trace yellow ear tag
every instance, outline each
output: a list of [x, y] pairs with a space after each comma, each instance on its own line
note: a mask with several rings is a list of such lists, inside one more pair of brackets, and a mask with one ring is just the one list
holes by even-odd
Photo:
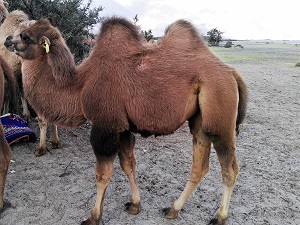
[[50, 50], [49, 45], [47, 41], [45, 41], [44, 46], [46, 50], [47, 55], [48, 54]]

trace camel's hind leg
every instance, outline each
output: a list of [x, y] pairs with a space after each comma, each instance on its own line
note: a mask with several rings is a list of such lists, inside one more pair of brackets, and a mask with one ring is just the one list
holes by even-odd
[[12, 157], [12, 153], [11, 149], [8, 144], [5, 138], [3, 129], [1, 123], [0, 125], [0, 213], [3, 209], [4, 203], [3, 199], [5, 186], [7, 175], [9, 165], [11, 157]]
[[178, 199], [176, 200], [171, 208], [167, 208], [163, 210], [166, 218], [172, 219], [177, 217], [179, 212], [193, 191], [197, 186], [202, 179], [209, 170], [209, 159], [211, 148], [211, 142], [209, 138], [205, 135], [201, 127], [201, 119], [200, 114], [190, 120], [190, 126], [191, 132], [193, 136], [193, 159], [191, 171], [189, 179], [184, 190]]
[[222, 172], [223, 188], [224, 188], [222, 197], [221, 204], [217, 212], [216, 218], [212, 219], [211, 224], [223, 224], [225, 220], [228, 216], [228, 211], [231, 197], [235, 183], [237, 175], [238, 175], [239, 169], [238, 163], [236, 157], [236, 148], [234, 130], [230, 133], [233, 133], [225, 135], [228, 137], [222, 137], [222, 136], [215, 141], [213, 143], [215, 149], [220, 163]]
[[118, 154], [119, 155], [120, 163], [122, 169], [127, 176], [129, 180], [132, 195], [131, 196], [131, 202], [126, 203], [126, 211], [131, 214], [137, 214], [139, 213], [141, 209], [140, 204], [140, 196], [137, 184], [136, 177], [136, 161], [134, 153], [135, 138], [134, 135], [129, 132], [126, 132], [123, 137], [121, 148]]

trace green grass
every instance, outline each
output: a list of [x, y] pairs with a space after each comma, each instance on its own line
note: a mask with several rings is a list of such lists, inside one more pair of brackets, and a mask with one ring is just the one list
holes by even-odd
[[298, 64], [297, 62], [295, 66], [297, 67], [300, 67], [300, 61]]
[[282, 43], [274, 42], [276, 43], [271, 42], [267, 44], [266, 42], [246, 41], [237, 41], [233, 44], [240, 44], [245, 48], [236, 48], [210, 47], [211, 50], [226, 63], [259, 63], [263, 61], [272, 60], [277, 60], [282, 61], [282, 63], [288, 64], [292, 63], [294, 65], [300, 61], [300, 47], [298, 47], [293, 43], [286, 43], [280, 42]]

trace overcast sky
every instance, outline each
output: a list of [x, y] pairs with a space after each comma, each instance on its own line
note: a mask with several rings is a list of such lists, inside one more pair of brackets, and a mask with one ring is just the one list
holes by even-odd
[[125, 17], [132, 21], [137, 13], [139, 20], [137, 24], [140, 25], [143, 30], [147, 30], [151, 29], [154, 36], [162, 36], [166, 27], [170, 24], [178, 19], [186, 19], [192, 22], [196, 26], [200, 33], [205, 34], [209, 30], [216, 27], [220, 31], [224, 32], [223, 37], [238, 39], [262, 39], [285, 40], [300, 40], [300, 17], [299, 0], [276, 0], [272, 1], [264, 0], [249, 0], [245, 1], [241, 0], [170, 0], [93, 0], [93, 6], [103, 6], [104, 10], [99, 14], [102, 16], [110, 16], [115, 15]]

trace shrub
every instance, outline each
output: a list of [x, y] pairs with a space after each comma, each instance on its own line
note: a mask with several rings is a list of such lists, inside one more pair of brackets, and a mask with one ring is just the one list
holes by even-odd
[[244, 47], [242, 45], [238, 44], [234, 47], [243, 49]]
[[226, 48], [231, 48], [233, 44], [232, 41], [227, 41], [224, 46]]

